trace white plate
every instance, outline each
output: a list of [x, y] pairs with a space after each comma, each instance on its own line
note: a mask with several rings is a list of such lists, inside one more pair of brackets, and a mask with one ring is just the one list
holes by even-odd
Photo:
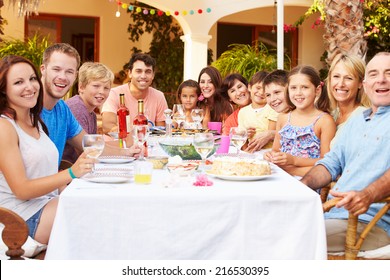
[[268, 178], [272, 176], [272, 174], [270, 175], [252, 176], [238, 176], [220, 175], [214, 174], [206, 171], [207, 175], [217, 178], [225, 180], [236, 181], [251, 181], [260, 180]]
[[115, 156], [102, 156], [98, 158], [99, 162], [104, 163], [116, 164], [123, 163], [128, 163], [133, 161], [136, 159], [133, 157]]
[[107, 133], [108, 135], [115, 139], [118, 139], [118, 132], [111, 132]]
[[122, 183], [130, 181], [133, 177], [129, 175], [121, 174], [111, 174], [107, 173], [109, 174], [95, 174], [97, 175], [92, 174], [88, 174], [82, 177], [81, 178], [87, 181], [93, 182], [96, 183]]

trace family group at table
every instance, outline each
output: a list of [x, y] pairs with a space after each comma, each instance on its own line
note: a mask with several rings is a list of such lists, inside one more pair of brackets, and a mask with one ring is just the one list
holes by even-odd
[[[380, 205], [372, 204], [390, 195], [390, 125], [390, 53], [382, 52], [375, 55], [367, 64], [358, 56], [347, 54], [340, 54], [332, 61], [326, 81], [322, 82], [316, 69], [308, 65], [299, 65], [291, 70], [259, 71], [248, 81], [239, 73], [232, 73], [223, 78], [216, 68], [209, 66], [202, 69], [197, 80], [187, 80], [182, 82], [177, 91], [177, 103], [181, 103], [185, 113], [184, 127], [190, 128], [197, 127], [191, 115], [192, 109], [203, 109], [204, 115], [199, 128], [207, 129], [209, 122], [222, 122], [221, 134], [227, 135], [234, 126], [247, 131], [248, 139], [241, 150], [251, 154], [265, 149], [264, 159], [278, 166], [316, 192], [331, 182], [336, 182], [328, 197], [341, 197], [338, 205], [325, 215], [328, 251], [343, 251], [348, 212], [359, 215], [359, 228], [370, 221], [378, 211]], [[155, 60], [146, 53], [134, 53], [129, 62], [128, 83], [113, 88], [114, 74], [104, 64], [96, 62], [85, 62], [80, 67], [80, 57], [76, 49], [64, 43], [50, 45], [44, 52], [42, 64], [38, 70], [29, 60], [19, 56], [6, 56], [0, 60], [0, 205], [19, 214], [27, 223], [30, 237], [43, 244], [48, 244], [55, 216], [60, 194], [72, 180], [91, 172], [96, 159], [91, 158], [83, 151], [82, 142], [84, 135], [98, 133], [96, 109], [101, 109], [103, 133], [118, 132], [117, 112], [120, 105], [119, 94], [124, 93], [126, 106], [129, 110], [131, 121], [137, 116], [139, 99], [143, 100], [148, 120], [156, 126], [165, 126], [167, 102], [162, 92], [152, 87], [156, 66]], [[376, 224], [374, 233], [367, 236], [362, 250], [371, 250], [390, 244], [390, 212]], [[130, 134], [127, 140], [129, 149], [120, 149], [116, 141], [107, 141], [102, 155], [117, 155], [138, 157], [142, 149], [134, 144]], [[62, 99], [73, 85], [78, 78], [78, 94], [66, 101]], [[73, 166], [59, 171], [60, 160], [71, 162]]]

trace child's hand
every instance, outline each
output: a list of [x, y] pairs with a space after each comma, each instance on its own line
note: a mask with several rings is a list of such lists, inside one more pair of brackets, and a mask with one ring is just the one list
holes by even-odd
[[262, 132], [259, 134], [254, 138], [250, 140], [249, 141], [247, 148], [244, 151], [251, 153], [253, 153], [260, 150], [266, 145], [267, 145], [270, 140], [269, 139], [269, 134], [266, 130], [265, 132]]
[[266, 152], [263, 156], [264, 160], [266, 160], [270, 162], [274, 162], [272, 160], [272, 153], [274, 152], [270, 151], [268, 152]]
[[256, 133], [256, 129], [252, 127], [248, 128], [247, 129], [247, 135], [248, 139], [251, 139]]
[[[270, 159], [269, 161], [279, 166], [282, 166], [291, 164], [292, 160], [293, 159], [291, 155], [283, 152], [278, 152], [272, 151], [267, 153], [264, 155], [270, 154]], [[265, 159], [265, 156], [264, 157]]]

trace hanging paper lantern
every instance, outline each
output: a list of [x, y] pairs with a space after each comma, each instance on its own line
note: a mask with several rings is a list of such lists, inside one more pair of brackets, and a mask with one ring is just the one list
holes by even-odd
[[206, 10], [208, 14], [209, 13], [211, 12], [211, 8], [207, 8]]
[[153, 9], [151, 9], [150, 12], [151, 15], [154, 15], [155, 14], [155, 10]]

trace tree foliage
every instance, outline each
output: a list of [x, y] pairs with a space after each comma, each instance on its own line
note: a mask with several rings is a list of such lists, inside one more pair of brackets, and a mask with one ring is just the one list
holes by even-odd
[[[364, 18], [364, 37], [367, 42], [368, 50], [366, 57], [369, 59], [376, 53], [380, 51], [390, 51], [390, 0], [353, 0], [364, 2], [363, 8]], [[313, 25], [313, 27], [326, 20], [326, 16], [324, 6], [326, 0], [314, 0], [312, 5], [305, 14], [300, 17], [294, 24], [296, 26], [300, 25], [309, 17], [315, 13], [320, 12], [320, 17]]]
[[[183, 78], [183, 70], [184, 44], [180, 37], [183, 33], [180, 27], [174, 18], [169, 16], [162, 16], [146, 14], [141, 12], [129, 11], [131, 13], [132, 23], [128, 27], [128, 31], [130, 34], [130, 40], [133, 42], [137, 42], [144, 33], [152, 33], [153, 37], [150, 45], [149, 54], [156, 59], [157, 65], [154, 82], [157, 88], [164, 92], [175, 92]], [[136, 5], [150, 9], [152, 7], [139, 3]], [[140, 52], [140, 50], [133, 47], [132, 52]]]
[[390, 51], [390, 0], [377, 0], [375, 1], [366, 1], [364, 7], [365, 37], [367, 41], [368, 47], [368, 51], [367, 56], [369, 59], [376, 53], [380, 51]]
[[0, 43], [2, 40], [1, 35], [4, 35], [4, 26], [6, 23], [5, 19], [1, 16], [1, 9], [4, 5], [4, 4], [3, 0], [0, 0]]

